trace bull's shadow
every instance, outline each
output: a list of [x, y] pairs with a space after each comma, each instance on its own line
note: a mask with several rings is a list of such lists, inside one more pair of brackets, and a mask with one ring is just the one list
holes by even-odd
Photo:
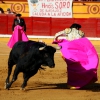
[[[34, 87], [28, 87], [27, 91], [33, 90], [46, 89], [64, 89], [71, 90], [67, 88], [67, 83], [63, 83], [53, 84], [47, 84], [43, 83], [45, 84], [38, 84], [38, 86]], [[94, 83], [90, 84], [80, 89], [80, 91], [83, 90], [95, 92], [100, 92], [100, 83]], [[76, 91], [77, 91], [77, 90], [76, 89]]]

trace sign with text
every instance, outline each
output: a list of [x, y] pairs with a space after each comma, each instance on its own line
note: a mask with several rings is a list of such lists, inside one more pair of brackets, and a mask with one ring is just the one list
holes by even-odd
[[62, 18], [72, 18], [72, 4], [73, 0], [28, 0], [29, 8], [29, 16], [38, 17], [47, 17]]

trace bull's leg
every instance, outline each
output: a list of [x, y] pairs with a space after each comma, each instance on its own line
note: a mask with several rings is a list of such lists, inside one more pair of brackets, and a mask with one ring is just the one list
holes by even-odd
[[8, 75], [6, 79], [6, 84], [10, 83], [9, 82], [9, 80], [12, 70], [12, 66], [13, 68], [14, 63], [10, 58], [8, 61]]
[[27, 82], [31, 76], [32, 75], [24, 73], [23, 76], [24, 80], [22, 85], [21, 86], [21, 90], [24, 90], [27, 85]]
[[9, 89], [11, 87], [12, 83], [16, 81], [17, 79], [17, 75], [18, 77], [19, 71], [18, 66], [15, 67], [17, 68], [15, 68], [13, 76], [11, 82], [10, 82], [6, 85], [6, 89]]
[[37, 69], [31, 72], [25, 73], [23, 75], [24, 80], [22, 85], [21, 86], [22, 90], [24, 90], [27, 85], [27, 82], [29, 79], [30, 78], [36, 74], [38, 70], [38, 67]]

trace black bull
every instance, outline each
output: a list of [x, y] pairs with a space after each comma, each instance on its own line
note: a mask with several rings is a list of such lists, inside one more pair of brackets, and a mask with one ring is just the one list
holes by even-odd
[[[6, 81], [5, 89], [9, 89], [14, 81], [16, 81], [18, 75], [21, 71], [23, 74], [23, 76], [24, 80], [22, 85], [21, 86], [22, 89], [24, 89], [27, 84], [27, 82], [29, 79], [31, 77], [36, 74], [39, 68], [41, 68], [41, 65], [50, 66], [48, 67], [53, 68], [55, 66], [54, 59], [54, 54], [56, 51], [56, 49], [54, 47], [50, 46], [47, 45], [41, 42], [31, 41], [25, 42], [19, 41], [21, 42], [17, 42], [12, 49], [9, 56], [8, 63], [8, 75]], [[11, 81], [9, 83], [9, 80], [12, 70], [13, 65], [15, 65], [16, 63], [16, 65], [13, 76]]]

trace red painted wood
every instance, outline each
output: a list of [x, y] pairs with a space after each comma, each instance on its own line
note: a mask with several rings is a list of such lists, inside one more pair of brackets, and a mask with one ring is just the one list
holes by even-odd
[[[43, 36], [54, 36], [56, 32], [58, 32], [65, 29], [66, 28], [68, 28], [72, 25], [70, 24], [77, 23], [78, 23], [82, 25], [81, 31], [82, 30], [84, 32], [86, 37], [100, 37], [100, 19], [98, 18], [47, 18], [31, 17], [24, 17], [26, 24], [27, 29], [26, 34], [28, 35]], [[15, 16], [8, 15], [10, 16], [6, 15], [0, 15], [0, 34], [12, 34], [12, 25], [14, 17]]]
[[33, 35], [35, 35], [42, 36], [40, 35], [45, 36], [50, 36], [51, 32], [50, 31], [51, 29], [50, 24], [51, 26], [50, 20], [52, 19], [48, 18], [42, 18], [34, 17], [33, 20], [33, 28], [32, 26], [33, 30]]
[[51, 35], [54, 35], [55, 33], [65, 29], [65, 28], [69, 28], [71, 25], [72, 24], [74, 23], [74, 17], [73, 19], [71, 18], [52, 18], [51, 21]]
[[0, 15], [0, 34], [8, 34], [8, 27], [7, 29], [8, 25], [7, 26], [8, 22], [7, 17], [4, 13], [4, 15]]

